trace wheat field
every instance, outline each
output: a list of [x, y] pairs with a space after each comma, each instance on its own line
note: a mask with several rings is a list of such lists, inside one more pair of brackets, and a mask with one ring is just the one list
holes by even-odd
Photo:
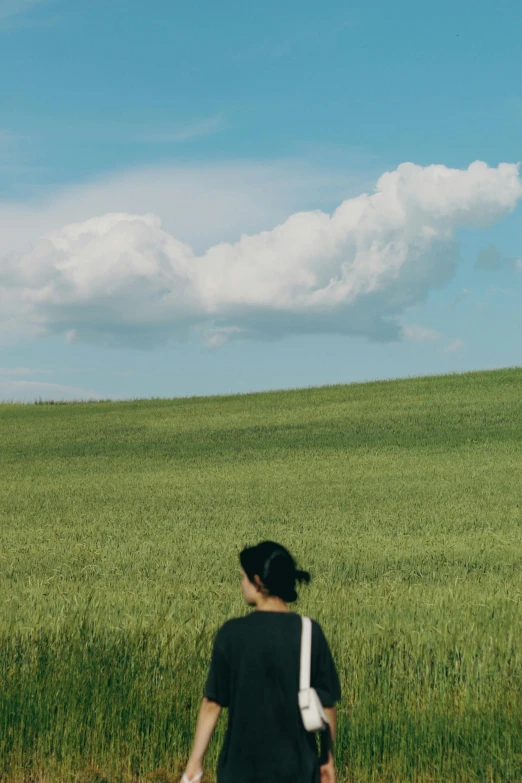
[[[522, 369], [225, 397], [66, 404], [0, 405], [0, 779], [7, 781], [89, 782], [176, 781], [189, 752], [215, 631], [228, 618], [249, 612], [240, 593], [238, 554], [241, 548], [267, 538], [282, 542], [313, 577], [292, 609], [315, 617], [326, 631], [339, 671], [344, 696], [338, 707], [337, 770], [340, 783], [399, 781], [522, 781], [522, 576]], [[227, 719], [224, 711], [207, 754], [205, 780], [211, 782]]]

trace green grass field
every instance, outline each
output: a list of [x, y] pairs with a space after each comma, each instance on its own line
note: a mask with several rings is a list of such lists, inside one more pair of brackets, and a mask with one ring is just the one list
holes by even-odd
[[[317, 618], [329, 638], [344, 689], [339, 711], [336, 757], [339, 781], [522, 781], [522, 575], [522, 369], [231, 397], [0, 407], [0, 780], [172, 780], [188, 755], [215, 631], [225, 619], [248, 612], [240, 593], [238, 551], [265, 538], [280, 540], [313, 575], [294, 609]], [[226, 722], [225, 711], [209, 750], [207, 780], [211, 780]]]

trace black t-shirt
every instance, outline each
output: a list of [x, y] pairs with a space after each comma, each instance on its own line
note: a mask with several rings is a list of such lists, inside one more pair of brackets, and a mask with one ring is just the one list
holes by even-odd
[[[301, 629], [301, 616], [293, 612], [270, 612], [257, 610], [246, 616], [229, 620], [217, 631], [204, 696], [229, 709], [227, 731], [218, 762], [217, 783], [316, 783], [319, 779], [319, 762], [315, 736], [305, 730], [298, 703]], [[333, 707], [341, 697], [340, 683], [328, 643], [318, 622], [312, 620], [312, 648], [311, 681], [325, 707]]]

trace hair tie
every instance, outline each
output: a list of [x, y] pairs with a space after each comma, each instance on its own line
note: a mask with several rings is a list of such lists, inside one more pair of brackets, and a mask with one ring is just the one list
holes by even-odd
[[286, 554], [283, 550], [279, 549], [271, 553], [271, 555], [267, 559], [264, 566], [263, 573], [263, 583], [267, 578], [269, 573], [270, 565], [273, 559], [279, 555], [287, 557]]

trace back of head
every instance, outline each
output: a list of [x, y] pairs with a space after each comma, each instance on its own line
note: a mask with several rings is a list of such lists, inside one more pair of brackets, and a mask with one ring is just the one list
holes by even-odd
[[255, 584], [253, 575], [257, 574], [271, 595], [279, 597], [288, 602], [295, 602], [298, 596], [295, 588], [296, 582], [309, 584], [311, 578], [309, 572], [297, 569], [295, 564], [295, 560], [285, 547], [273, 541], [263, 541], [255, 546], [244, 548], [240, 554], [240, 562], [250, 581]]

